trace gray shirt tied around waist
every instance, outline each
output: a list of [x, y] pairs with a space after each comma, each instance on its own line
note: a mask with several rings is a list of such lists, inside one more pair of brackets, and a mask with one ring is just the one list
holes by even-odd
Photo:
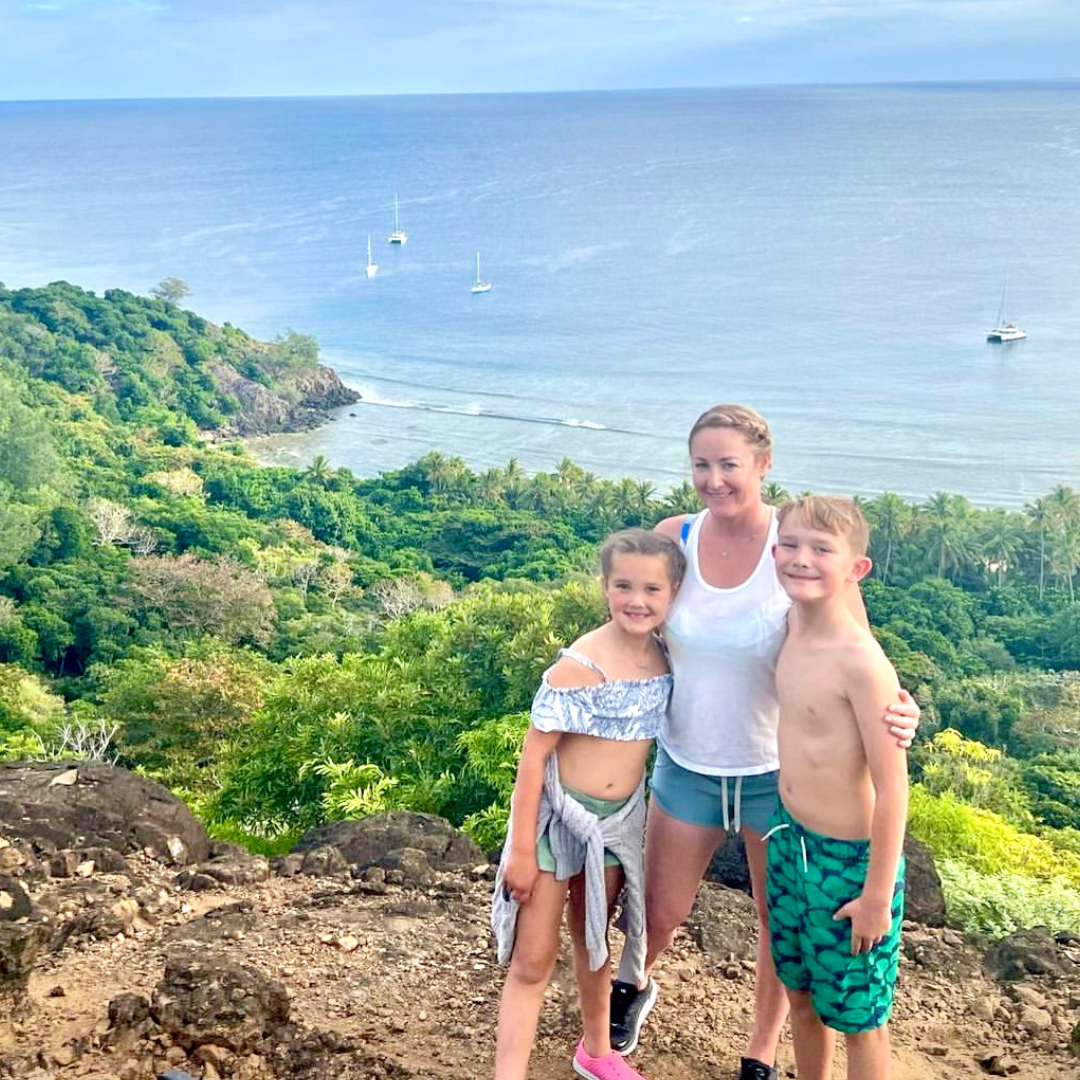
[[[556, 880], [564, 881], [585, 870], [585, 934], [591, 971], [599, 969], [608, 959], [606, 936], [608, 913], [604, 868], [604, 848], [616, 855], [623, 869], [622, 914], [618, 924], [626, 936], [620, 970], [643, 982], [646, 944], [643, 874], [643, 840], [646, 812], [644, 775], [636, 791], [618, 811], [601, 819], [567, 793], [559, 779], [556, 753], [550, 755], [546, 767], [537, 823], [537, 837], [542, 836], [546, 830], [554, 859]], [[513, 835], [513, 807], [506, 842], [496, 875], [491, 916], [499, 963], [508, 963], [513, 951], [519, 903], [503, 893], [504, 872], [509, 855], [509, 837]]]

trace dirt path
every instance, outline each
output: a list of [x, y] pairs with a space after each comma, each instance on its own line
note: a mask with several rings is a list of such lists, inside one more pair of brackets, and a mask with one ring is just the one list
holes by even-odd
[[[263, 884], [181, 896], [185, 909], [108, 941], [79, 940], [42, 963], [31, 978], [31, 1014], [22, 1022], [0, 1026], [0, 1075], [142, 1080], [171, 1063], [213, 1080], [213, 1076], [162, 1041], [118, 1050], [104, 1045], [109, 1001], [123, 990], [150, 996], [162, 973], [166, 952], [183, 941], [246, 963], [281, 981], [290, 994], [293, 1018], [308, 1029], [330, 1029], [366, 1048], [368, 1063], [324, 1075], [471, 1080], [490, 1074], [501, 973], [495, 965], [486, 921], [490, 883], [459, 878], [427, 891], [388, 890], [385, 895], [364, 895], [351, 881], [276, 877]], [[1001, 1073], [1027, 1080], [1080, 1078], [1080, 1060], [1068, 1050], [1069, 1036], [1080, 1019], [1080, 981], [1025, 979], [1023, 1000], [983, 974], [980, 952], [953, 931], [909, 930], [894, 1017], [895, 1080], [966, 1080], [989, 1075], [978, 1063], [997, 1054]], [[711, 956], [682, 935], [655, 972], [662, 991], [633, 1062], [651, 1080], [732, 1078], [751, 1018], [752, 962]], [[571, 1077], [570, 1059], [578, 1032], [572, 977], [564, 955], [547, 995], [531, 1072], [536, 1080]], [[226, 1074], [248, 1080], [272, 1075], [261, 1058], [232, 1062]], [[780, 1062], [793, 1075], [790, 1043], [782, 1044]]]

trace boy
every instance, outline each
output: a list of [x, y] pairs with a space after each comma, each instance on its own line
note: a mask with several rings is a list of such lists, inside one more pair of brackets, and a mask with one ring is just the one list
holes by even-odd
[[768, 840], [768, 895], [771, 947], [777, 971], [788, 992], [799, 1080], [828, 1080], [837, 1030], [846, 1035], [849, 1080], [886, 1080], [890, 1070], [889, 1019], [896, 976], [903, 902], [903, 844], [908, 796], [906, 755], [878, 719], [899, 688], [896, 673], [862, 619], [849, 607], [850, 584], [864, 578], [873, 564], [866, 554], [869, 528], [857, 506], [848, 498], [806, 495], [782, 507], [774, 556], [779, 579], [794, 603], [776, 673], [779, 702], [780, 807]]

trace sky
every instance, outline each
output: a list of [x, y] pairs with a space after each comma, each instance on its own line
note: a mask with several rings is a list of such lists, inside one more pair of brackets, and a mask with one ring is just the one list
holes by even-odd
[[1080, 3], [1076, 0], [0, 0], [0, 100], [507, 92], [810, 83], [1080, 78]]

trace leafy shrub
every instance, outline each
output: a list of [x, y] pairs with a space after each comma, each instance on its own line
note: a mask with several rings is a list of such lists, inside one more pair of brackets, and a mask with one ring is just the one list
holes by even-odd
[[956, 860], [983, 874], [1008, 872], [1048, 882], [1065, 880], [1080, 887], [1080, 857], [1069, 851], [1058, 849], [1048, 840], [1019, 830], [996, 813], [967, 805], [948, 792], [934, 796], [917, 783], [912, 787], [909, 811], [909, 827], [913, 836], [927, 844], [938, 862], [947, 859]]
[[1080, 933], [1080, 895], [1074, 883], [1060, 877], [1045, 882], [1005, 870], [986, 874], [957, 859], [940, 859], [936, 865], [942, 880], [949, 919], [969, 931], [1001, 937], [1020, 929], [1040, 925], [1049, 927], [1053, 931], [1067, 930]]

